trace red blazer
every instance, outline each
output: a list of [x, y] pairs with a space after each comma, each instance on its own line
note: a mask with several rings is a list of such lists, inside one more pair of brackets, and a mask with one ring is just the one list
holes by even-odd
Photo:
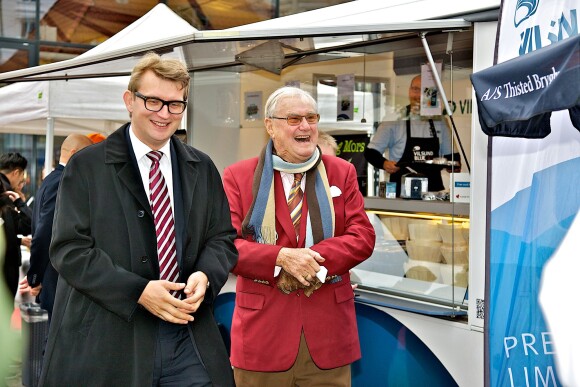
[[[327, 282], [310, 297], [306, 297], [301, 289], [286, 296], [276, 286], [274, 271], [277, 254], [282, 247], [304, 247], [306, 222], [301, 222], [300, 236], [297, 242], [287, 205], [280, 173], [274, 172], [274, 184], [276, 207], [276, 228], [278, 235], [277, 245], [260, 244], [241, 237], [241, 224], [252, 204], [252, 181], [258, 159], [254, 158], [236, 163], [224, 171], [224, 186], [230, 205], [233, 226], [237, 229], [238, 237], [235, 241], [239, 254], [239, 260], [232, 272], [237, 275], [236, 299], [231, 330], [231, 362], [234, 367], [254, 371], [285, 371], [291, 367], [297, 355], [301, 334], [303, 330], [312, 358], [319, 368], [328, 369], [346, 365], [358, 360], [361, 356], [357, 330], [354, 303], [354, 293], [350, 284], [349, 270], [370, 256], [374, 247], [375, 233], [364, 210], [364, 200], [358, 188], [355, 168], [349, 163], [337, 157], [322, 156], [330, 186], [336, 186], [340, 191], [333, 199], [335, 214], [335, 237], [327, 239], [311, 247], [327, 260], [322, 264], [328, 269], [328, 276], [339, 276], [331, 283]], [[308, 198], [304, 196], [303, 212], [307, 208]]]

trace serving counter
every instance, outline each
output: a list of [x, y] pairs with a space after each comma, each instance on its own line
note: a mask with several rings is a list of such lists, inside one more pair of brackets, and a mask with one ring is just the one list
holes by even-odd
[[358, 285], [357, 300], [365, 303], [434, 316], [459, 316], [466, 315], [469, 262], [469, 203], [458, 203], [436, 200], [432, 201], [365, 197], [365, 208], [376, 234], [375, 248], [372, 256], [353, 269], [351, 277], [352, 281]]

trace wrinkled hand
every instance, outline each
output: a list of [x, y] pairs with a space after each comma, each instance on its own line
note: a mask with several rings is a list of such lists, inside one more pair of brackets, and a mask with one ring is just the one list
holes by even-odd
[[19, 283], [19, 290], [20, 294], [24, 294], [28, 293], [33, 297], [35, 297], [39, 295], [41, 291], [42, 287], [42, 285], [41, 284], [33, 288], [31, 287], [30, 286], [27, 280], [27, 279], [26, 275]]
[[279, 273], [278, 279], [277, 286], [279, 290], [286, 294], [289, 294], [294, 291], [300, 288], [304, 287], [296, 278], [292, 276], [283, 269]]
[[314, 279], [318, 271], [320, 271], [320, 265], [318, 265], [326, 260], [317, 252], [308, 248], [282, 248], [279, 252], [276, 261], [276, 265], [280, 267], [297, 280], [305, 287], [308, 287]]
[[186, 324], [195, 319], [188, 313], [193, 313], [196, 308], [189, 302], [175, 298], [170, 292], [174, 290], [181, 290], [185, 288], [186, 284], [182, 283], [175, 283], [164, 280], [155, 280], [148, 283], [140, 297], [138, 303], [148, 310], [152, 314], [168, 322], [179, 324]]
[[278, 279], [277, 286], [283, 293], [288, 294], [298, 289], [304, 289], [304, 294], [309, 297], [318, 289], [322, 286], [322, 282], [316, 277], [311, 280], [308, 286], [303, 285], [299, 280], [292, 276], [283, 269], [282, 269], [279, 275]]
[[186, 285], [184, 289], [185, 301], [193, 307], [193, 312], [197, 311], [202, 301], [204, 300], [207, 288], [208, 288], [208, 278], [206, 274], [200, 271], [193, 273], [189, 276]]

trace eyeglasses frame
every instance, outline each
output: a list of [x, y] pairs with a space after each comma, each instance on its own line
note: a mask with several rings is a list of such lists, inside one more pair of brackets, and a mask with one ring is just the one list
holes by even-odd
[[[168, 112], [175, 115], [182, 114], [185, 110], [187, 107], [187, 101], [178, 100], [174, 100], [166, 101], [157, 97], [149, 97], [144, 95], [139, 92], [135, 91], [134, 95], [144, 101], [144, 106], [146, 110], [154, 112], [158, 112], [162, 110], [164, 106], [167, 106]], [[162, 104], [160, 108], [161, 109], [155, 110], [149, 109], [147, 106], [147, 100], [151, 100], [157, 100], [161, 102]], [[184, 106], [183, 110], [179, 113], [173, 113], [170, 109], [169, 107], [171, 103], [176, 103], [174, 102], [182, 103]]]
[[[286, 120], [287, 124], [291, 126], [297, 126], [301, 124], [303, 119], [306, 119], [307, 115], [288, 115], [290, 116], [282, 117], [276, 117], [274, 116], [268, 117], [272, 119]], [[288, 122], [288, 119], [292, 117], [300, 117], [301, 119], [299, 123], [293, 125]], [[309, 125], [316, 124], [320, 121], [320, 114], [308, 114], [308, 116], [312, 115], [316, 115], [318, 117], [317, 118], [316, 122], [309, 123], [307, 119], [306, 121]]]

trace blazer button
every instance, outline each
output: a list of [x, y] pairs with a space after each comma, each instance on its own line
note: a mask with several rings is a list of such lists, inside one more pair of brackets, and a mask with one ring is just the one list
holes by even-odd
[[143, 210], [139, 210], [137, 214], [137, 216], [141, 218], [144, 217], [145, 213], [145, 211]]
[[148, 257], [146, 256], [142, 256], [141, 258], [141, 262], [144, 263], [146, 263], [148, 261]]

